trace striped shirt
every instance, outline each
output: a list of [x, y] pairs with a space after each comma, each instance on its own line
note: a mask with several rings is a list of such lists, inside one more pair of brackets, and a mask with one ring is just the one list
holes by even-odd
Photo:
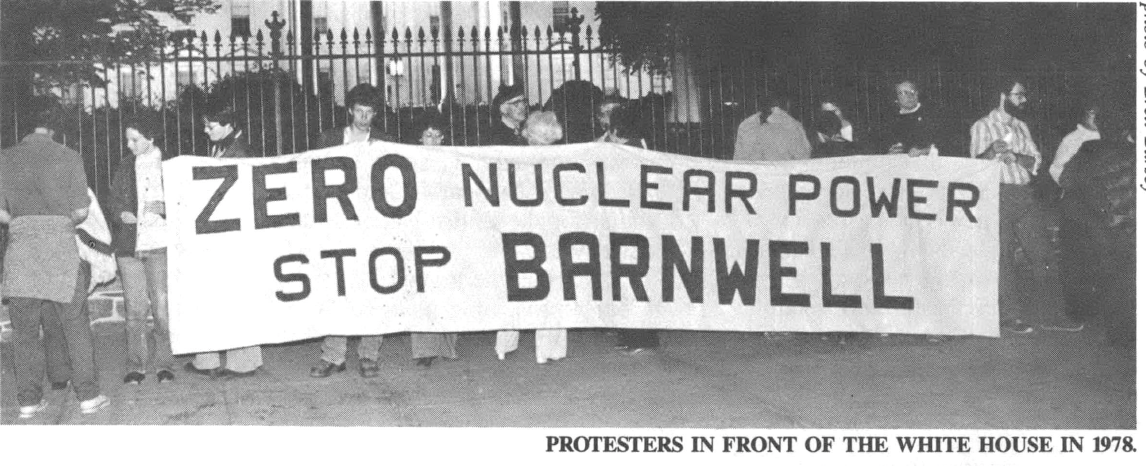
[[999, 109], [995, 109], [972, 125], [971, 132], [970, 155], [974, 158], [987, 151], [994, 141], [1001, 140], [1007, 142], [1011, 152], [1029, 156], [1035, 159], [1034, 166], [1029, 171], [1018, 162], [1007, 164], [998, 159], [998, 155], [993, 159], [999, 162], [1001, 170], [1000, 183], [1005, 184], [1012, 184], [1023, 185], [1029, 184], [1041, 163], [1041, 154], [1031, 136], [1029, 129], [1025, 123], [1017, 118]]

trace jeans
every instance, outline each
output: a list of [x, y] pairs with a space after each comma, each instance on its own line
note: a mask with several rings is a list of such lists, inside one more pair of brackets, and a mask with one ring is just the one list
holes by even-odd
[[75, 291], [71, 303], [59, 303], [40, 299], [17, 297], [10, 297], [11, 320], [14, 330], [13, 342], [16, 370], [17, 400], [21, 406], [37, 405], [43, 397], [42, 383], [45, 373], [45, 351], [40, 335], [43, 320], [58, 317], [61, 326], [67, 352], [71, 365], [73, 388], [79, 400], [84, 401], [94, 398], [100, 394], [95, 363], [91, 329], [87, 306], [88, 283], [90, 275], [90, 265], [82, 261], [78, 271]]
[[[347, 343], [349, 337], [341, 336], [328, 336], [323, 340], [321, 360], [337, 365], [344, 363], [346, 359]], [[358, 346], [358, 355], [360, 359], [368, 359], [374, 361], [378, 361], [380, 355], [380, 351], [383, 339], [383, 335], [373, 335], [369, 336], [362, 336]]]
[[[1053, 216], [1034, 201], [1031, 186], [1025, 185], [1001, 184], [1000, 189], [1000, 244], [999, 277], [1000, 316], [1002, 320], [1017, 319], [1045, 322], [1062, 313], [1065, 307], [1058, 267], [1052, 262], [1053, 253], [1048, 228]], [[1028, 280], [1022, 280], [1022, 266], [1016, 258], [1015, 247], [1020, 247], [1037, 273]], [[1024, 281], [1035, 289], [1024, 290]], [[1038, 309], [1037, 313], [1029, 312], [1029, 308]]]
[[[128, 372], [147, 372], [149, 359], [152, 370], [172, 370], [174, 363], [170, 342], [167, 289], [167, 254], [165, 249], [138, 252], [136, 257], [122, 256], [117, 259], [120, 276], [124, 290], [126, 309], [127, 358], [126, 367]], [[153, 318], [154, 328], [149, 331], [147, 319], [150, 314]]]

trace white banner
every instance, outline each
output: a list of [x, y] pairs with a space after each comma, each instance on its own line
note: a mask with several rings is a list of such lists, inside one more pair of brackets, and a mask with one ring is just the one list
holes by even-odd
[[998, 335], [998, 166], [970, 159], [867, 156], [778, 163], [740, 163], [693, 158], [604, 143], [543, 147], [427, 147], [386, 143], [358, 144], [261, 160], [179, 157], [163, 164], [168, 216], [173, 237], [169, 252], [169, 299], [173, 350], [181, 354], [325, 336], [419, 331], [446, 332], [511, 329], [598, 327], [747, 331], [826, 331]]

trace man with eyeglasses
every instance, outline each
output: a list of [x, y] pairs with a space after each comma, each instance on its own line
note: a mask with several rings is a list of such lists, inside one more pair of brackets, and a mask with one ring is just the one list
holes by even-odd
[[483, 139], [487, 142], [483, 145], [526, 145], [526, 141], [521, 135], [521, 126], [528, 116], [528, 103], [523, 88], [519, 83], [508, 86], [502, 85], [492, 103], [492, 107], [498, 109], [500, 118], [492, 123], [489, 133]]
[[1033, 328], [1018, 318], [1028, 301], [1019, 282], [1020, 265], [1016, 256], [1017, 246], [1033, 264], [1047, 272], [1041, 281], [1052, 282], [1036, 291], [1038, 297], [1050, 301], [1044, 304], [1050, 308], [1041, 313], [1045, 316], [1060, 314], [1064, 307], [1056, 268], [1043, 265], [1050, 263], [1051, 246], [1047, 228], [1049, 216], [1035, 201], [1030, 184], [1040, 166], [1042, 157], [1026, 123], [1021, 119], [1028, 100], [1026, 86], [1015, 77], [1002, 77], [996, 85], [997, 100], [994, 108], [971, 126], [970, 156], [994, 161], [1000, 166], [1000, 243], [999, 284], [1001, 328], [1013, 333], [1023, 334], [1032, 332]]
[[925, 105], [921, 98], [921, 93], [915, 82], [905, 79], [897, 82], [894, 89], [897, 112], [891, 116], [889, 124], [884, 134], [882, 147], [886, 147], [889, 154], [906, 154], [913, 157], [928, 155], [956, 156], [949, 138], [951, 123], [935, 106]]

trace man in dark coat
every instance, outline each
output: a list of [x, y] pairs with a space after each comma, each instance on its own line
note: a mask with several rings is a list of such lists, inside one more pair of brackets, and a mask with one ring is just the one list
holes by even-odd
[[493, 108], [498, 109], [500, 118], [492, 123], [489, 133], [483, 139], [485, 145], [527, 145], [521, 134], [521, 128], [528, 115], [528, 104], [523, 87], [519, 84], [508, 86], [502, 85], [492, 103]]
[[346, 105], [349, 121], [347, 125], [329, 129], [320, 133], [316, 149], [322, 149], [357, 142], [365, 141], [388, 140], [384, 133], [374, 126], [374, 121], [380, 102], [376, 88], [370, 84], [362, 83], [351, 89], [346, 96]]

